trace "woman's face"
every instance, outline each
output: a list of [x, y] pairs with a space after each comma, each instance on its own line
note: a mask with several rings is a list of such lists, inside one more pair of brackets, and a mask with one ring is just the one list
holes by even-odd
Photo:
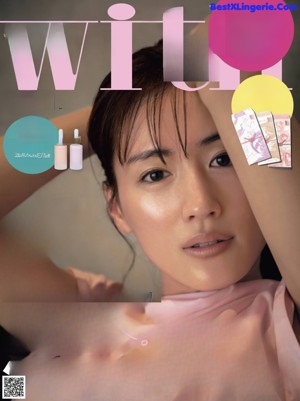
[[[118, 187], [118, 198], [113, 201], [111, 212], [113, 218], [120, 231], [134, 233], [147, 256], [161, 270], [164, 294], [169, 294], [220, 289], [238, 281], [248, 274], [255, 264], [265, 243], [264, 239], [251, 210], [235, 171], [230, 162], [209, 113], [199, 99], [197, 94], [186, 93], [187, 115], [187, 157], [185, 156], [179, 143], [169, 99], [167, 98], [163, 107], [163, 116], [160, 128], [161, 147], [166, 164], [161, 161], [156, 152], [151, 141], [144, 112], [141, 112], [135, 124], [134, 133], [129, 150], [127, 161], [123, 166], [115, 157], [115, 171]], [[179, 110], [178, 115], [180, 126], [180, 132], [184, 132], [183, 110]]]

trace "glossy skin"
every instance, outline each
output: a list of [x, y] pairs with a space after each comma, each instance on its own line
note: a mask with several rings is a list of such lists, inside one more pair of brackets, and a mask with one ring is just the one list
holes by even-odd
[[[259, 278], [258, 263], [260, 253], [265, 244], [264, 238], [254, 217], [240, 183], [227, 155], [221, 140], [214, 137], [210, 143], [201, 143], [204, 139], [214, 136], [216, 129], [212, 118], [195, 93], [187, 93], [187, 158], [179, 144], [169, 99], [165, 100], [161, 130], [161, 148], [166, 150], [165, 165], [156, 154], [146, 158], [143, 152], [153, 149], [146, 122], [142, 111], [137, 120], [127, 162], [123, 165], [115, 158], [115, 170], [118, 186], [118, 198], [114, 199], [110, 211], [117, 226], [123, 233], [134, 233], [147, 256], [161, 270], [164, 294], [172, 294], [199, 291], [208, 291], [222, 288], [248, 277]], [[184, 132], [182, 111], [179, 110], [180, 132]], [[202, 248], [192, 248], [192, 244], [204, 243]], [[108, 201], [111, 195], [108, 189], [106, 195]], [[219, 239], [225, 241], [216, 244]]]

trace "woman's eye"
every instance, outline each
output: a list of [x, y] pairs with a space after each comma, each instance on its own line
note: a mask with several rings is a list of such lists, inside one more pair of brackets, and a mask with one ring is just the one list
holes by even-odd
[[220, 155], [219, 155], [213, 159], [211, 163], [210, 162], [210, 167], [227, 167], [232, 166], [231, 160], [230, 159], [227, 153], [225, 153]]
[[142, 177], [142, 181], [151, 183], [160, 181], [170, 175], [167, 171], [161, 170], [154, 170], [147, 173], [147, 174]]

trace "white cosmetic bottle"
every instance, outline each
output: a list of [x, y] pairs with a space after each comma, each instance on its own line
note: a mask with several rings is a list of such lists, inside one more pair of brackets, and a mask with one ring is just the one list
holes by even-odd
[[63, 170], [67, 169], [67, 145], [63, 144], [63, 130], [59, 128], [58, 135], [59, 135], [58, 144], [54, 146], [54, 169], [59, 170]]
[[74, 143], [70, 145], [70, 169], [73, 170], [81, 170], [83, 167], [83, 147], [81, 143], [81, 136], [80, 138], [78, 129], [74, 129]]

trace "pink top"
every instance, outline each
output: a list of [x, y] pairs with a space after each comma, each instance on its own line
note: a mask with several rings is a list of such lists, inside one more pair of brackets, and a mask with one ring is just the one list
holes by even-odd
[[[89, 353], [76, 348], [73, 356], [61, 354], [60, 359], [28, 358], [27, 363], [19, 363], [15, 374], [27, 374], [28, 400], [44, 400], [101, 401], [278, 401], [300, 401], [300, 348], [292, 328], [294, 305], [285, 288], [284, 284], [269, 280], [258, 280], [235, 284], [221, 290], [164, 297], [161, 303], [127, 304], [111, 305], [107, 316], [113, 315], [113, 319], [108, 319], [102, 329], [94, 332], [100, 345]], [[105, 318], [104, 305], [95, 305], [100, 320]], [[38, 356], [42, 349], [33, 350]], [[87, 338], [91, 330], [91, 326], [85, 334]]]
[[185, 383], [178, 390], [178, 400], [243, 401], [300, 400], [300, 347], [292, 328], [294, 305], [283, 283], [266, 280], [256, 280], [232, 285], [222, 290], [165, 297], [161, 308], [157, 305], [151, 305], [149, 312], [160, 315], [165, 327], [164, 331], [173, 345], [173, 350], [180, 350], [178, 354], [185, 357], [173, 357], [168, 372], [174, 379], [174, 383]]

